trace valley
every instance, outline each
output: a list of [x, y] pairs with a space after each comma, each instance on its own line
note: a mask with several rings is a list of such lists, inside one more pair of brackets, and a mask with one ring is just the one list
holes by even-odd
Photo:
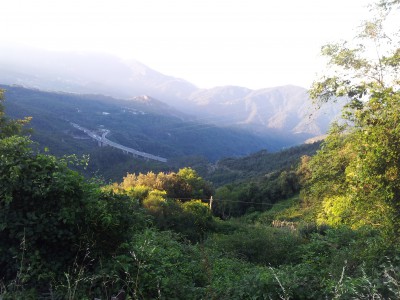
[[[260, 77], [258, 71], [265, 69], [274, 76], [298, 74], [302, 78], [317, 61], [307, 62], [302, 46], [314, 43], [314, 36], [322, 41], [331, 35], [323, 25], [330, 15], [332, 28], [345, 38], [341, 29], [346, 16], [356, 20], [359, 11], [353, 11], [349, 3], [282, 3], [277, 1], [261, 5], [200, 1], [196, 3], [162, 2], [93, 3], [85, 8], [86, 2], [46, 2], [6, 3], [2, 20], [12, 26], [2, 26], [13, 35], [21, 28], [25, 37], [55, 47], [62, 40], [68, 47], [98, 40], [95, 50], [118, 45], [131, 55], [142, 46], [160, 60], [181, 64], [194, 75], [213, 77], [219, 63], [228, 77], [234, 72], [252, 81], [266, 82], [265, 87], [252, 89], [233, 85], [200, 88], [185, 80], [160, 73], [137, 61], [97, 52], [61, 52], [8, 45], [0, 48], [0, 300], [27, 299], [60, 300], [219, 299], [223, 300], [278, 299], [400, 299], [400, 32], [398, 26], [400, 0], [379, 0], [368, 7], [370, 15], [357, 29], [352, 39], [323, 45], [320, 50], [327, 66], [308, 89], [294, 85], [268, 86], [269, 78]], [[203, 61], [198, 75], [190, 61]], [[254, 75], [243, 71], [243, 63], [251, 65]], [[148, 47], [155, 42], [163, 47]]]
[[[308, 138], [326, 133], [331, 121], [339, 117], [341, 109], [346, 102], [344, 98], [317, 109], [310, 99], [306, 88], [290, 85], [253, 90], [245, 87], [233, 86], [222, 86], [206, 89], [199, 88], [186, 80], [166, 75], [152, 69], [137, 61], [130, 61], [103, 54], [63, 52], [47, 52], [36, 49], [16, 50], [11, 47], [3, 49], [0, 58], [0, 83], [37, 89], [50, 92], [61, 92], [78, 94], [105, 95], [112, 98], [135, 102], [153, 113], [164, 114], [221, 127], [231, 127], [244, 129], [254, 134], [267, 135], [271, 132], [282, 135], [289, 135], [293, 141], [292, 145], [301, 143]], [[28, 56], [34, 58], [27, 62], [24, 57]]]
[[239, 126], [218, 125], [215, 117], [197, 117], [180, 112], [148, 96], [142, 96], [126, 100], [98, 95], [83, 95], [61, 92], [49, 92], [17, 86], [1, 85], [5, 90], [5, 106], [7, 114], [15, 118], [32, 116], [33, 139], [49, 149], [51, 153], [61, 156], [67, 154], [90, 155], [89, 171], [94, 172], [101, 171], [107, 180], [120, 178], [128, 172], [148, 171], [155, 167], [153, 163], [140, 160], [131, 156], [125, 156], [108, 147], [99, 148], [94, 140], [78, 139], [74, 136], [81, 136], [82, 131], [71, 126], [71, 122], [91, 131], [106, 129], [111, 132], [106, 136], [108, 140], [141, 153], [146, 153], [170, 161], [166, 166], [157, 166], [155, 170], [175, 169], [188, 164], [195, 158], [208, 162], [200, 164], [214, 163], [225, 157], [240, 157], [264, 149], [273, 152], [299, 144], [303, 141], [303, 135], [275, 129], [258, 132]]
[[[147, 153], [168, 161], [171, 169], [187, 164], [195, 158], [212, 164], [225, 157], [240, 157], [262, 150], [274, 152], [301, 144], [307, 140], [325, 133], [330, 122], [339, 116], [343, 101], [327, 106], [322, 110], [315, 110], [304, 88], [293, 86], [285, 86], [256, 90], [240, 87], [230, 86], [200, 89], [187, 81], [162, 74], [138, 62], [122, 60], [109, 55], [77, 53], [47, 52], [31, 49], [29, 55], [36, 58], [26, 63], [23, 57], [28, 54], [23, 51], [5, 48], [0, 59], [0, 82], [6, 90], [6, 111], [12, 117], [32, 116], [33, 138], [56, 155], [74, 154], [91, 156], [91, 172], [101, 171], [107, 179], [116, 179], [131, 171], [147, 171], [154, 167], [153, 163], [142, 162], [132, 156], [128, 158], [109, 149], [96, 149], [90, 140], [77, 140], [73, 138], [74, 132], [69, 123], [75, 123], [92, 131], [106, 127], [110, 132], [107, 138], [113, 142], [141, 153]], [[115, 157], [112, 164], [107, 164], [111, 156]], [[155, 169], [163, 170], [166, 166]]]
[[110, 131], [106, 129], [102, 129], [101, 135], [96, 134], [96, 132], [91, 131], [78, 125], [79, 124], [71, 123], [72, 126], [77, 129], [82, 131], [86, 134], [92, 138], [97, 141], [100, 147], [109, 146], [123, 151], [123, 153], [127, 154], [129, 153], [134, 155], [135, 156], [144, 157], [142, 158], [163, 162], [167, 162], [167, 159], [147, 153], [136, 150], [122, 145], [111, 141], [106, 138], [106, 136], [109, 132]]

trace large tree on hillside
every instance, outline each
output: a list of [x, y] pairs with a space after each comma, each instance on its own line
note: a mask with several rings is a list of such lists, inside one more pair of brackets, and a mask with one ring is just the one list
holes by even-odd
[[347, 124], [335, 127], [317, 155], [308, 163], [312, 173], [305, 185], [304, 196], [320, 203], [319, 221], [333, 225], [345, 224], [355, 227], [370, 225], [389, 233], [400, 233], [400, 78], [399, 74], [400, 62], [400, 34], [398, 21], [400, 0], [384, 0], [372, 6], [373, 17], [362, 24], [360, 32], [352, 41], [327, 45], [322, 47], [322, 54], [328, 58], [328, 66], [324, 75], [314, 83], [310, 93], [311, 97], [321, 104], [339, 97], [346, 97], [350, 100], [343, 113]]

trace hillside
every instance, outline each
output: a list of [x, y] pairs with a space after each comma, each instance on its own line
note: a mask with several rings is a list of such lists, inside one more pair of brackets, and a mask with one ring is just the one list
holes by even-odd
[[329, 105], [317, 110], [312, 104], [307, 92], [303, 87], [290, 86], [285, 86], [255, 90], [231, 86], [223, 87], [219, 87], [207, 90], [198, 90], [189, 97], [194, 107], [201, 114], [214, 116], [217, 124], [228, 124], [250, 129], [261, 134], [274, 130], [286, 134], [292, 135], [294, 139], [304, 141], [305, 137], [311, 137], [325, 133], [327, 130], [331, 121], [340, 116], [340, 112], [341, 108], [344, 104], [344, 100], [334, 105]]
[[131, 99], [145, 95], [158, 100], [179, 111], [197, 118], [199, 122], [215, 125], [245, 129], [268, 138], [274, 135], [283, 135], [291, 139], [290, 145], [301, 143], [309, 138], [326, 133], [329, 123], [339, 115], [343, 102], [329, 104], [322, 110], [315, 110], [305, 88], [293, 86], [284, 86], [254, 90], [243, 87], [231, 86], [225, 86], [208, 89], [200, 89], [185, 80], [162, 74], [136, 61], [127, 61], [110, 55], [87, 53], [59, 52], [48, 52], [36, 49], [24, 49], [6, 47], [0, 50], [0, 83], [11, 85], [15, 84], [31, 88], [50, 91], [58, 91], [82, 94], [101, 94], [120, 99]]
[[[71, 123], [75, 123], [91, 130], [108, 129], [110, 132], [107, 138], [122, 145], [141, 151], [171, 159], [189, 156], [202, 156], [212, 161], [229, 156], [240, 156], [252, 153], [260, 149], [278, 150], [289, 145], [293, 142], [287, 137], [278, 135], [262, 136], [254, 135], [240, 129], [221, 127], [194, 121], [190, 121], [190, 117], [148, 96], [138, 97], [127, 100], [120, 100], [99, 95], [80, 95], [65, 93], [46, 92], [14, 86], [2, 86], [6, 90], [6, 111], [12, 117], [33, 116], [31, 125], [34, 130], [33, 138], [42, 145], [50, 148], [51, 152], [59, 155], [66, 154], [89, 154], [100, 159], [111, 155], [118, 158], [111, 161], [123, 163], [134, 159], [108, 148], [98, 148], [97, 143], [74, 128]], [[119, 176], [126, 174], [126, 168]]]
[[[327, 69], [314, 83], [308, 94], [319, 104], [335, 103], [327, 107], [334, 113], [337, 100], [346, 98], [349, 103], [342, 109], [343, 120], [332, 124], [327, 134], [310, 139], [304, 144], [274, 152], [259, 147], [282, 147], [308, 135], [320, 133], [320, 121], [305, 121], [306, 96], [301, 88], [290, 86], [253, 91], [245, 88], [223, 87], [203, 91], [195, 90], [188, 84], [185, 99], [187, 111], [182, 112], [170, 103], [151, 94], [133, 95], [125, 99], [100, 95], [48, 91], [16, 86], [0, 85], [0, 299], [100, 299], [104, 300], [175, 299], [207, 299], [236, 300], [265, 299], [336, 299], [400, 299], [400, 72], [400, 32], [398, 27], [400, 0], [381, 0], [370, 6], [371, 18], [364, 21], [352, 40], [322, 46], [322, 53], [327, 59]], [[88, 167], [86, 157], [53, 155], [46, 150], [47, 145], [57, 154], [91, 154]], [[223, 127], [223, 115], [235, 117], [228, 126]], [[65, 77], [55, 77], [53, 83], [66, 84]], [[127, 155], [121, 151], [140, 154], [147, 160]], [[166, 78], [153, 73], [157, 85]], [[24, 116], [32, 116], [33, 136], [28, 127], [31, 119]], [[41, 74], [31, 76], [41, 85]], [[112, 74], [116, 65], [105, 63]], [[109, 90], [106, 82], [98, 82], [105, 90]], [[187, 114], [190, 108], [196, 112], [194, 117]], [[84, 81], [72, 83], [89, 87]], [[89, 61], [82, 61], [82, 67], [88, 66]], [[98, 147], [105, 143], [114, 147]]]
[[253, 153], [247, 156], [235, 158], [233, 157], [221, 159], [209, 169], [207, 173], [201, 173], [204, 177], [212, 182], [216, 187], [226, 184], [239, 183], [249, 181], [258, 181], [275, 173], [279, 173], [284, 170], [293, 170], [299, 165], [301, 157], [305, 155], [312, 156], [320, 148], [320, 143], [315, 143], [302, 145], [293, 147], [276, 152], [269, 152], [264, 150]]
[[[106, 299], [123, 297], [153, 299], [160, 295], [169, 299], [205, 298], [232, 299], [283, 299], [318, 299], [331, 298], [344, 299], [378, 295], [383, 299], [397, 299], [400, 294], [398, 290], [399, 274], [397, 266], [393, 264], [400, 253], [398, 246], [371, 228], [352, 229], [344, 227], [317, 226], [312, 222], [301, 219], [302, 208], [298, 196], [257, 208], [256, 185], [243, 187], [238, 201], [217, 192], [212, 209], [209, 205], [193, 198], [209, 198], [211, 191], [208, 184], [191, 169], [185, 168], [173, 173], [128, 174], [122, 182], [100, 187], [98, 181], [86, 181], [80, 174], [69, 169], [67, 163], [49, 155], [36, 153], [29, 148], [29, 138], [14, 135], [0, 138], [0, 153], [3, 159], [0, 165], [0, 190], [8, 201], [0, 201], [1, 230], [0, 259], [1, 299], [64, 299], [80, 299], [89, 298]], [[248, 211], [244, 217], [222, 220], [212, 215], [225, 210], [229, 211], [236, 208]], [[378, 287], [371, 286], [371, 282], [379, 283]]]

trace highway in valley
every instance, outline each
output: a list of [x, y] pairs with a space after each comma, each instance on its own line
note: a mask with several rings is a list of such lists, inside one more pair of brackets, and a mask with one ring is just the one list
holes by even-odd
[[130, 153], [134, 155], [135, 156], [143, 157], [144, 158], [162, 162], [167, 162], [167, 159], [159, 156], [154, 155], [144, 152], [133, 149], [114, 142], [106, 138], [106, 136], [110, 131], [105, 129], [101, 136], [92, 131], [81, 126], [75, 123], [71, 123], [72, 126], [77, 129], [82, 131], [90, 137], [98, 142], [100, 146], [104, 146], [105, 145], [113, 147], [121, 150], [125, 153]]

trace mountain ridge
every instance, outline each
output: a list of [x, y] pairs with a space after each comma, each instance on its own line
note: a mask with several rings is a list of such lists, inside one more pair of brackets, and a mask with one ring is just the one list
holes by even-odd
[[332, 119], [338, 117], [343, 103], [332, 104], [324, 111], [314, 111], [306, 89], [293, 85], [289, 85], [253, 90], [245, 87], [233, 86], [221, 86], [208, 89], [200, 89], [188, 81], [163, 74], [150, 68], [139, 62], [132, 60], [128, 61], [107, 54], [52, 52], [37, 50], [15, 51], [11, 48], [0, 50], [0, 83], [7, 84], [17, 84], [30, 88], [37, 88], [42, 90], [71, 92], [81, 94], [99, 94], [117, 98], [133, 100], [137, 97], [147, 96], [154, 99], [154, 109], [159, 108], [161, 112], [175, 110], [175, 116], [187, 117], [200, 120], [207, 119], [208, 123], [219, 126], [241, 128], [260, 135], [265, 135], [272, 131], [279, 131], [284, 134], [298, 135], [296, 141], [302, 141], [325, 133]]

